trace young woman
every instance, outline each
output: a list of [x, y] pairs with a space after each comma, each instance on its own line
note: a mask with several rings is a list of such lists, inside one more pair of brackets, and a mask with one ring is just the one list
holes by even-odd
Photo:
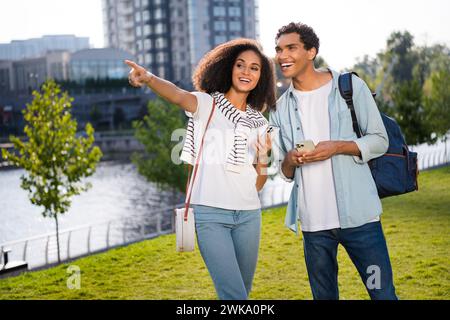
[[214, 283], [219, 299], [247, 299], [251, 289], [257, 261], [260, 237], [261, 209], [258, 193], [266, 181], [267, 152], [271, 149], [271, 143], [267, 128], [268, 122], [261, 113], [264, 109], [273, 107], [275, 103], [275, 84], [273, 62], [263, 54], [260, 46], [256, 41], [248, 39], [237, 39], [218, 46], [203, 57], [193, 75], [193, 82], [197, 92], [188, 92], [152, 74], [132, 61], [125, 61], [132, 69], [129, 76], [130, 84], [137, 87], [146, 85], [163, 98], [181, 107], [190, 118], [186, 139], [181, 158], [190, 164], [194, 163], [207, 122], [213, 108], [214, 112], [204, 139], [203, 149], [195, 182], [192, 188], [191, 204], [194, 209], [198, 245], [202, 256]]

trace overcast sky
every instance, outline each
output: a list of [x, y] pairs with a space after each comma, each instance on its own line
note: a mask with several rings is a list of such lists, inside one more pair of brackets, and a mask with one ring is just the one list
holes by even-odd
[[[331, 66], [336, 69], [351, 67], [357, 58], [367, 54], [373, 56], [385, 47], [386, 39], [393, 30], [408, 30], [414, 35], [416, 44], [426, 44], [443, 43], [450, 46], [450, 0], [444, 0], [324, 0], [259, 0], [261, 41], [267, 54], [274, 55], [274, 37], [278, 28], [292, 21], [301, 21], [313, 27], [321, 40], [320, 53]], [[26, 39], [41, 36], [45, 34], [72, 34], [89, 37], [94, 48], [104, 46], [101, 0], [0, 0], [0, 43], [6, 43], [14, 39]]]

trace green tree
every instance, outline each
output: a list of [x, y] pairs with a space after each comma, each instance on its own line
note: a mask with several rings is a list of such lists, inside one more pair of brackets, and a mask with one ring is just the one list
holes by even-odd
[[392, 101], [393, 105], [392, 110], [395, 112], [392, 114], [397, 121], [401, 128], [406, 139], [407, 144], [413, 145], [429, 141], [431, 134], [431, 129], [430, 124], [426, 120], [426, 111], [423, 102], [423, 90], [418, 80], [415, 79], [411, 81], [406, 81], [396, 87], [392, 96]]
[[429, 80], [426, 84], [426, 87], [430, 94], [425, 97], [425, 107], [427, 111], [427, 116], [426, 121], [431, 125], [433, 133], [435, 133], [434, 141], [442, 137], [446, 137], [446, 135], [450, 129], [450, 69], [445, 69], [440, 71], [439, 71], [432, 74]]
[[172, 154], [173, 148], [181, 141], [172, 141], [172, 135], [175, 130], [185, 127], [185, 117], [178, 107], [167, 102], [161, 99], [157, 99], [148, 103], [148, 114], [144, 116], [143, 120], [133, 122], [136, 138], [144, 145], [145, 149], [144, 154], [134, 153], [131, 160], [136, 164], [139, 173], [145, 177], [148, 181], [154, 182], [159, 190], [168, 190], [172, 192], [172, 203], [176, 201], [175, 199], [177, 191], [184, 192], [186, 186], [187, 174], [187, 170], [172, 159]]
[[381, 68], [379, 60], [376, 58], [371, 58], [367, 55], [364, 55], [363, 58], [359, 58], [356, 63], [351, 70], [357, 73], [367, 84], [374, 91], [376, 87], [376, 82], [377, 76]]
[[318, 69], [319, 68], [327, 68], [328, 66], [328, 64], [322, 56], [316, 56], [315, 60], [314, 61], [314, 67]]
[[26, 170], [26, 174], [21, 177], [21, 187], [29, 192], [31, 204], [44, 207], [43, 216], [55, 219], [58, 254], [58, 262], [61, 262], [60, 253], [58, 216], [67, 212], [71, 204], [71, 197], [89, 189], [90, 183], [83, 184], [82, 179], [93, 174], [102, 154], [98, 147], [92, 147], [94, 140], [94, 130], [89, 123], [85, 128], [85, 136], [77, 136], [77, 122], [71, 118], [71, 104], [73, 100], [66, 92], [61, 95], [61, 89], [52, 79], [43, 84], [41, 92], [33, 91], [34, 99], [23, 112], [26, 125], [24, 131], [27, 139], [23, 141], [11, 135], [10, 140], [14, 144], [15, 152], [2, 151], [2, 156], [11, 163]]

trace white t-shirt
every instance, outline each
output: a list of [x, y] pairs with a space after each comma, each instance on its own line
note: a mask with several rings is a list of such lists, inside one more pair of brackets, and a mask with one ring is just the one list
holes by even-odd
[[[258, 135], [262, 137], [267, 129], [267, 125], [251, 130], [248, 140], [247, 161], [239, 173], [227, 170], [226, 167], [227, 158], [232, 149], [234, 142], [234, 123], [225, 117], [220, 110], [216, 107], [205, 137], [203, 149], [195, 182], [193, 188], [191, 200], [191, 204], [203, 205], [232, 210], [253, 210], [261, 208], [259, 197], [256, 188], [257, 173], [253, 165], [256, 156], [256, 152], [252, 146], [256, 141]], [[196, 112], [192, 115], [194, 120], [200, 122], [201, 132], [196, 132], [195, 137], [195, 142], [196, 150], [199, 150], [200, 142], [213, 105], [213, 98], [208, 94], [200, 92], [192, 92], [196, 95], [198, 103]], [[238, 110], [242, 115], [247, 116], [245, 112]]]
[[[340, 228], [339, 217], [332, 168], [331, 158], [324, 161], [315, 162], [302, 165], [302, 179], [303, 187], [298, 191], [302, 193], [305, 204], [306, 212], [300, 212], [300, 220], [302, 231], [311, 232], [336, 228]], [[328, 97], [332, 87], [332, 83], [330, 80], [328, 83], [317, 89], [310, 91], [305, 91], [293, 90], [299, 102], [298, 109], [305, 140], [312, 140], [316, 146], [321, 141], [330, 141], [329, 111], [328, 113]]]
[[[333, 175], [331, 158], [326, 160], [306, 164], [302, 165], [302, 178], [303, 188], [298, 191], [303, 193], [303, 198], [305, 202], [305, 212], [300, 212], [300, 221], [302, 231], [311, 232], [340, 228], [339, 216]], [[332, 86], [332, 81], [312, 91], [305, 91], [293, 90], [299, 102], [298, 109], [305, 140], [312, 140], [316, 146], [320, 141], [326, 141], [330, 140], [330, 123], [328, 106], [328, 99]], [[368, 222], [380, 221], [378, 217]]]

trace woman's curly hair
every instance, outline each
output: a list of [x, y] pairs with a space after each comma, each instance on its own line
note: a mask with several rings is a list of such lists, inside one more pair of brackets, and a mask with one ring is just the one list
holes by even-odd
[[226, 93], [231, 88], [232, 82], [232, 73], [233, 67], [237, 58], [242, 52], [250, 50], [256, 53], [261, 58], [261, 75], [257, 85], [250, 93], [247, 98], [247, 102], [254, 110], [263, 111], [267, 108], [272, 109], [276, 103], [275, 82], [275, 77], [273, 61], [263, 54], [262, 49], [258, 42], [252, 39], [240, 38], [221, 44], [209, 52], [202, 58], [194, 72], [192, 79], [195, 89], [210, 94], [216, 92]]

